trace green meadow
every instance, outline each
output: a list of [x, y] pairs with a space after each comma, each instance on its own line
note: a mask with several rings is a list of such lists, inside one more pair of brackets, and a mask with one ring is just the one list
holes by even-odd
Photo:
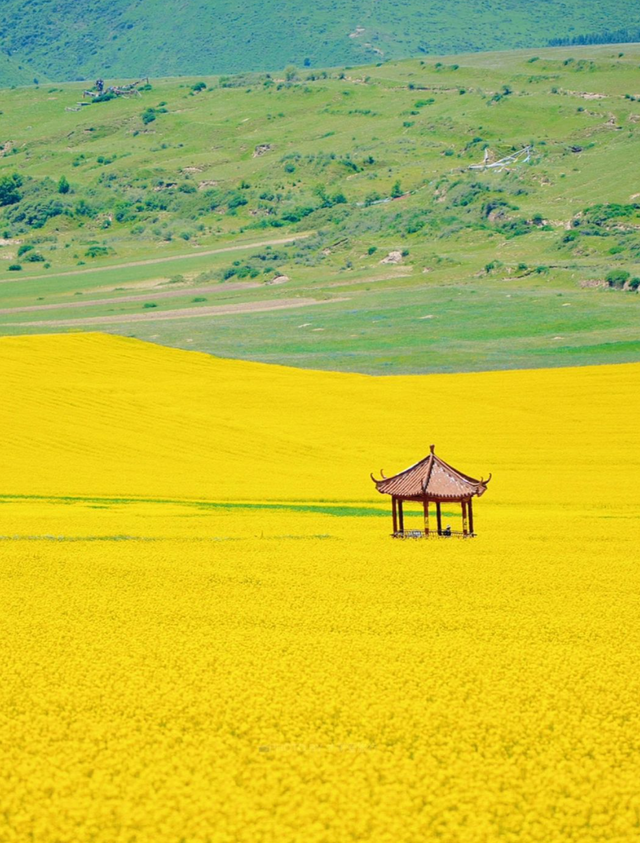
[[[640, 359], [640, 172], [635, 165], [640, 134], [640, 46], [609, 45], [434, 57], [323, 71], [289, 68], [287, 72], [151, 80], [139, 96], [80, 106], [83, 86], [76, 83], [22, 87], [0, 92], [4, 137], [0, 169], [0, 334], [101, 330], [220, 355], [310, 367], [378, 373], [449, 371], [622, 362]], [[475, 165], [496, 162], [528, 146], [531, 153], [497, 168], [478, 169]]]

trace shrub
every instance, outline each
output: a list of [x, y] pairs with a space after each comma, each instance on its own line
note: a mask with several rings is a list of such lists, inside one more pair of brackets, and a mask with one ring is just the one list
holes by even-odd
[[40, 254], [34, 251], [26, 255], [25, 260], [29, 262], [44, 262], [45, 258]]
[[0, 177], [0, 206], [5, 206], [18, 203], [22, 198], [22, 194], [18, 191], [23, 182], [22, 177], [15, 172], [12, 176], [7, 175]]
[[8, 268], [9, 271], [21, 271], [23, 267], [19, 264], [10, 264]]
[[311, 207], [298, 207], [287, 212], [282, 215], [282, 220], [286, 222], [295, 223], [300, 222], [304, 218], [313, 213], [315, 209]]
[[231, 195], [227, 203], [228, 209], [232, 210], [244, 205], [248, 204], [248, 200], [243, 196], [239, 194]]
[[17, 255], [18, 257], [22, 257], [21, 256], [29, 251], [33, 250], [33, 245], [27, 244], [23, 244], [18, 248]]
[[151, 108], [147, 108], [142, 114], [142, 120], [145, 125], [147, 125], [156, 120], [156, 116], [155, 109]]
[[89, 247], [85, 253], [85, 256], [92, 258], [96, 258], [100, 257], [107, 256], [109, 252], [108, 248], [103, 246], [94, 245]]
[[76, 216], [87, 217], [96, 217], [96, 211], [88, 204], [84, 198], [81, 198], [77, 204], [75, 210]]
[[630, 274], [627, 270], [615, 269], [609, 272], [605, 277], [607, 284], [612, 288], [623, 288], [625, 284], [630, 278]]
[[629, 289], [633, 291], [637, 291], [640, 287], [640, 277], [635, 277], [631, 279], [630, 280], [628, 286]]
[[59, 194], [68, 194], [70, 191], [70, 185], [66, 177], [62, 175], [59, 180], [57, 188]]
[[106, 91], [101, 94], [92, 100], [93, 103], [100, 103], [109, 101], [116, 98], [116, 94], [110, 91]]
[[144, 302], [143, 308], [148, 309], [157, 307], [157, 303], [153, 302], [146, 302], [145, 304]]
[[128, 202], [122, 201], [117, 204], [115, 210], [114, 214], [116, 221], [121, 223], [134, 221], [137, 218], [134, 210]]
[[10, 208], [6, 216], [14, 222], [21, 223], [34, 228], [40, 228], [44, 226], [48, 219], [70, 212], [59, 199], [50, 198], [42, 201], [34, 200], [25, 200], [15, 207]]

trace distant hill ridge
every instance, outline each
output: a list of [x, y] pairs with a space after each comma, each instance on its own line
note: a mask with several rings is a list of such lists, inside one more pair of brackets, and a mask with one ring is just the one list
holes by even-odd
[[580, 4], [550, 0], [493, 0], [480, 4], [465, 0], [382, 0], [365, 4], [351, 0], [290, 0], [285, 4], [265, 4], [250, 0], [238, 4], [229, 0], [118, 0], [107, 3], [90, 0], [4, 0], [0, 14], [0, 85], [23, 84], [35, 79], [68, 80], [92, 78], [101, 74], [113, 76], [206, 74], [275, 69], [291, 64], [313, 67], [365, 63], [414, 55], [535, 47], [553, 43], [595, 43], [607, 33], [640, 31], [640, 4], [630, 4], [629, 0], [584, 0]]

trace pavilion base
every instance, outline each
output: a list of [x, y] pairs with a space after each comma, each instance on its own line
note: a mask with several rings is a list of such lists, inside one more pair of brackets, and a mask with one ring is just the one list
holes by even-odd
[[[446, 526], [443, 526], [442, 500], [431, 501], [427, 496], [410, 498], [392, 495], [392, 517], [393, 529], [392, 536], [396, 538], [429, 538], [433, 537], [442, 538], [475, 538], [472, 501], [471, 497], [460, 499], [461, 511], [461, 530], [452, 530], [450, 524], [445, 522]], [[424, 522], [421, 530], [405, 530], [404, 503], [409, 500], [417, 502], [422, 504]], [[436, 515], [435, 524], [430, 518], [431, 503], [435, 503]]]
[[429, 533], [419, 530], [405, 530], [392, 533], [391, 537], [399, 539], [442, 539], [455, 538], [468, 539], [476, 537], [476, 533], [457, 531], [444, 532], [440, 533], [430, 531]]

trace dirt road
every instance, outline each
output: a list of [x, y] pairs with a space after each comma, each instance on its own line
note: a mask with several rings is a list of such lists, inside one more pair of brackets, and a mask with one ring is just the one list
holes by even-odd
[[140, 266], [168, 263], [191, 258], [202, 257], [269, 246], [282, 245], [309, 237], [314, 232], [304, 232], [284, 238], [241, 244], [231, 245], [214, 249], [190, 252], [186, 254], [174, 255], [129, 262], [120, 264], [114, 264], [79, 270], [70, 271], [27, 277], [0, 279], [0, 283], [24, 283], [31, 280], [40, 280], [44, 278], [54, 278], [77, 276]]
[[156, 292], [155, 290], [150, 290], [144, 294], [127, 295], [108, 298], [75, 300], [67, 302], [37, 305], [21, 306], [10, 308], [0, 308], [0, 315], [8, 315], [26, 312], [36, 312], [114, 304], [118, 304], [122, 302], [153, 301], [160, 299], [166, 299], [189, 295], [206, 295], [258, 288], [263, 285], [256, 283], [238, 283], [215, 284], [199, 287], [190, 287], [186, 285], [177, 285], [169, 291]]
[[309, 298], [299, 298], [252, 302], [215, 306], [187, 308], [156, 313], [150, 312], [130, 314], [101, 316], [73, 319], [4, 323], [4, 325], [38, 327], [87, 327], [100, 325], [119, 324], [138, 322], [155, 322], [159, 321], [229, 315], [244, 313], [252, 313], [286, 309], [307, 307], [316, 305], [333, 303], [349, 300], [345, 297], [321, 301]]

